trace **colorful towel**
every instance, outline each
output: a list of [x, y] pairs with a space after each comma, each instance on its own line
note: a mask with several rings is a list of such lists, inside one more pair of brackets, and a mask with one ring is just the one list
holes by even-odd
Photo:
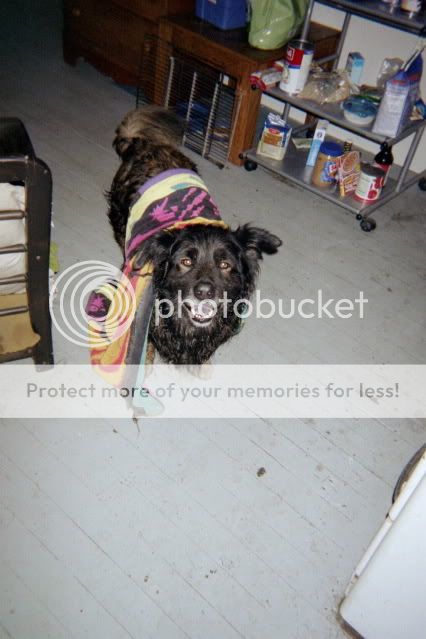
[[[176, 169], [166, 171], [151, 179], [139, 189], [137, 198], [131, 209], [126, 229], [125, 252], [125, 262], [119, 282], [105, 284], [91, 293], [86, 308], [89, 318], [89, 339], [92, 365], [105, 380], [119, 388], [133, 388], [136, 383], [140, 386], [143, 380], [149, 325], [155, 298], [152, 281], [153, 267], [149, 262], [140, 269], [135, 266], [138, 254], [144, 241], [158, 233], [186, 227], [193, 224], [209, 224], [228, 228], [221, 219], [219, 211], [206, 186], [195, 172]], [[149, 396], [139, 406], [146, 414], [158, 412], [155, 404]], [[127, 365], [136, 365], [140, 368], [135, 379], [130, 379]]]

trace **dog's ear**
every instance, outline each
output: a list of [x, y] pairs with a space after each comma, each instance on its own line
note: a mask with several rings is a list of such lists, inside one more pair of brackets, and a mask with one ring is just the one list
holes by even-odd
[[125, 137], [119, 134], [119, 129], [117, 129], [117, 133], [113, 141], [112, 145], [114, 149], [123, 162], [125, 162], [134, 158], [142, 156], [146, 150], [147, 144], [146, 140], [135, 137]]
[[242, 252], [243, 258], [244, 279], [247, 295], [251, 295], [254, 289], [259, 270], [259, 262], [262, 258], [262, 254], [272, 254], [276, 253], [282, 242], [279, 238], [266, 230], [258, 227], [254, 227], [249, 224], [245, 224], [232, 232], [234, 239]]
[[139, 269], [148, 262], [152, 262], [157, 276], [161, 278], [165, 276], [167, 272], [169, 260], [171, 254], [171, 250], [176, 240], [176, 233], [166, 231], [162, 231], [151, 239], [144, 242], [142, 248], [137, 254], [134, 261], [134, 268]]
[[234, 237], [244, 252], [248, 260], [257, 260], [262, 259], [262, 253], [271, 254], [275, 254], [280, 246], [282, 245], [282, 241], [275, 235], [264, 229], [258, 227], [254, 227], [249, 224], [238, 227], [233, 233]]

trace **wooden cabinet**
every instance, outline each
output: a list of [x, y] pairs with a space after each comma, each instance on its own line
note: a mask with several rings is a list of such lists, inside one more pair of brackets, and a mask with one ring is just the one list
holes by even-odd
[[63, 56], [66, 62], [74, 65], [79, 57], [82, 57], [102, 72], [110, 76], [119, 83], [136, 85], [138, 81], [138, 72], [140, 67], [142, 44], [146, 35], [156, 36], [158, 32], [158, 21], [161, 16], [194, 11], [194, 0], [64, 0]]
[[[180, 15], [161, 19], [159, 33], [161, 41], [167, 45], [160, 48], [157, 63], [158, 75], [162, 77], [168, 61], [161, 60], [161, 56], [167, 56], [170, 51], [177, 50], [188, 59], [192, 58], [231, 77], [234, 82], [236, 101], [234, 116], [234, 127], [229, 148], [229, 161], [240, 166], [243, 162], [240, 155], [252, 146], [261, 98], [261, 91], [252, 89], [250, 78], [252, 72], [270, 67], [274, 61], [284, 57], [285, 47], [273, 50], [261, 50], [251, 47], [248, 43], [246, 29], [223, 31], [219, 30], [207, 22], [201, 21], [193, 16]], [[340, 34], [339, 31], [323, 25], [312, 23], [307, 37], [314, 45], [316, 59], [335, 54]], [[154, 101], [160, 105], [164, 101], [164, 82], [156, 81], [157, 92]]]

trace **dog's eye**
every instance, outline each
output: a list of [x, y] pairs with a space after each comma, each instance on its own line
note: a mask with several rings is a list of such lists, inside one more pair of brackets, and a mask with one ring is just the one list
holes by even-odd
[[187, 257], [185, 257], [180, 260], [180, 264], [186, 267], [190, 267], [192, 265], [192, 261], [191, 258]]
[[225, 261], [226, 260], [221, 260], [219, 263], [219, 268], [222, 270], [228, 270], [230, 269], [230, 265], [229, 262]]

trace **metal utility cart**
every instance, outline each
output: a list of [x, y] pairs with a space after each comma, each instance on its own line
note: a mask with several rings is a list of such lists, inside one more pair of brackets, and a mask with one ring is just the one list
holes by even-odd
[[[283, 161], [277, 161], [257, 154], [255, 148], [244, 153], [245, 167], [248, 171], [254, 170], [259, 165], [329, 200], [355, 214], [363, 231], [372, 231], [377, 225], [370, 216], [372, 212], [396, 197], [417, 181], [421, 190], [426, 190], [426, 169], [418, 173], [411, 172], [410, 167], [423, 133], [426, 121], [422, 120], [409, 123], [395, 138], [389, 138], [372, 132], [372, 127], [359, 127], [347, 121], [344, 116], [339, 104], [322, 105], [290, 95], [276, 87], [265, 90], [265, 94], [284, 102], [283, 118], [288, 120], [289, 111], [292, 106], [318, 118], [322, 118], [339, 127], [379, 144], [386, 142], [393, 145], [413, 134], [411, 143], [402, 166], [393, 167], [385, 188], [380, 198], [375, 202], [367, 206], [349, 196], [341, 198], [338, 191], [321, 189], [311, 183], [312, 167], [306, 167], [307, 150], [296, 150], [291, 141]], [[361, 2], [354, 0], [317, 0], [322, 4], [344, 11], [345, 15], [338, 47], [336, 53], [317, 61], [321, 64], [333, 60], [333, 68], [337, 67], [352, 14], [422, 37], [426, 33], [424, 12], [417, 17], [409, 18], [405, 13], [374, 0], [365, 0]], [[315, 0], [310, 1], [302, 32], [301, 38], [306, 39]], [[293, 122], [293, 134], [306, 130], [308, 126]], [[362, 150], [363, 160], [371, 161], [373, 155]]]

